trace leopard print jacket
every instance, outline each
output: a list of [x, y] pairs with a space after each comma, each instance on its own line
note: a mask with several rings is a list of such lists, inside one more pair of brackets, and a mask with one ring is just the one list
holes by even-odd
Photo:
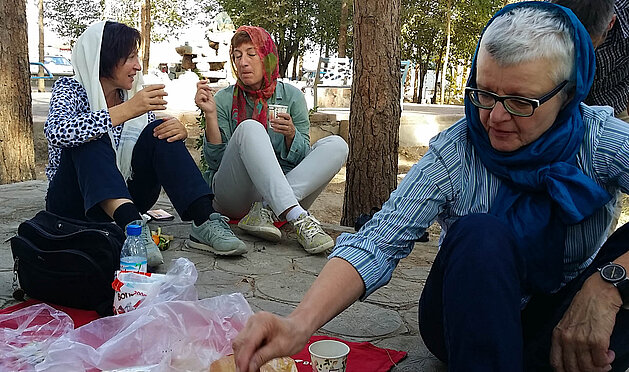
[[[70, 77], [62, 77], [53, 86], [48, 117], [44, 125], [44, 133], [48, 142], [48, 165], [46, 169], [46, 175], [49, 181], [53, 178], [59, 165], [62, 148], [75, 147], [107, 134], [109, 130], [112, 130], [115, 147], [118, 146], [123, 124], [113, 127], [109, 113], [107, 109], [103, 109], [96, 111], [91, 111], [86, 90], [78, 81]], [[149, 122], [155, 119], [154, 113], [149, 112]]]

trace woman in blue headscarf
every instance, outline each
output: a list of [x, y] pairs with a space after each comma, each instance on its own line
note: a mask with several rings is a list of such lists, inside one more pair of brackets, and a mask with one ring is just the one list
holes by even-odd
[[262, 360], [299, 351], [317, 329], [357, 299], [363, 299], [390, 280], [397, 263], [411, 252], [415, 241], [436, 218], [442, 228], [440, 248], [423, 289], [419, 305], [419, 327], [425, 345], [453, 371], [607, 371], [612, 368], [623, 371], [629, 366], [629, 314], [620, 307], [629, 304], [629, 280], [624, 269], [629, 267], [629, 226], [621, 228], [606, 241], [618, 193], [629, 191], [629, 133], [625, 123], [613, 118], [613, 111], [605, 107], [589, 107], [581, 103], [589, 91], [595, 72], [594, 52], [589, 34], [570, 10], [546, 2], [525, 2], [509, 5], [495, 15], [484, 30], [473, 61], [465, 97], [465, 117], [432, 139], [427, 154], [414, 166], [382, 208], [357, 234], [342, 234], [330, 259], [296, 310], [286, 319], [263, 313], [254, 315], [233, 345], [239, 371], [254, 371]]

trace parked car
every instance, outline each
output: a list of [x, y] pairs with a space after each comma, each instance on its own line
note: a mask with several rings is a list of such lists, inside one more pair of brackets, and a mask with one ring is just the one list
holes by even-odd
[[[44, 66], [55, 76], [70, 76], [74, 75], [73, 67], [68, 59], [62, 56], [44, 56]], [[38, 66], [31, 64], [30, 71], [32, 75], [36, 75], [38, 72]]]

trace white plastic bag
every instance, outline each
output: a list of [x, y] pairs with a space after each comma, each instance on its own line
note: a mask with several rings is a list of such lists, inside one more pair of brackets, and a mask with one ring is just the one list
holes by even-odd
[[185, 258], [180, 258], [175, 260], [173, 265], [166, 274], [159, 274], [141, 273], [122, 271], [116, 271], [116, 277], [112, 286], [115, 291], [114, 295], [113, 308], [114, 314], [121, 314], [135, 309], [141, 306], [149, 306], [156, 303], [168, 301], [181, 300], [198, 300], [198, 295], [194, 285], [197, 279], [198, 275], [193, 263]]
[[134, 310], [141, 305], [150, 292], [158, 290], [160, 286], [166, 279], [166, 275], [123, 271], [116, 271], [116, 277], [112, 286], [115, 291], [113, 303], [113, 314], [122, 314]]
[[45, 360], [37, 366], [37, 371], [71, 371], [116, 370], [141, 366], [143, 371], [207, 371], [213, 361], [232, 352], [231, 343], [252, 313], [251, 309], [242, 294], [237, 293], [196, 301], [172, 301], [143, 305], [131, 312], [96, 320], [69, 333], [59, 339], [50, 346]]
[[173, 261], [172, 265], [167, 272], [164, 280], [160, 281], [160, 285], [148, 293], [145, 299], [141, 302], [140, 307], [144, 307], [163, 302], [170, 301], [179, 301], [177, 300], [191, 301], [198, 300], [198, 293], [194, 285], [198, 279], [198, 274], [194, 265], [190, 260], [181, 257]]
[[8, 314], [0, 314], [0, 371], [35, 371], [35, 365], [43, 360], [50, 345], [62, 335], [74, 329], [74, 324], [71, 318], [64, 312], [57, 310], [46, 304], [36, 304]]

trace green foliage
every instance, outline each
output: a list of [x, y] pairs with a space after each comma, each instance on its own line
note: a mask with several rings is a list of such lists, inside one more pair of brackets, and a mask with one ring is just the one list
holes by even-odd
[[[205, 133], [206, 122], [204, 112], [200, 109], [198, 109], [199, 114], [197, 115], [196, 120], [197, 124], [201, 130], [200, 136], [196, 140], [195, 145], [195, 149], [200, 150], [200, 161], [199, 168], [203, 174], [208, 168], [207, 162], [204, 157], [203, 148]], [[203, 77], [198, 69], [195, 68], [193, 71], [198, 77], [200, 80], [204, 78]]]
[[230, 15], [236, 27], [243, 25], [251, 25], [263, 27], [271, 34], [278, 47], [280, 75], [284, 76], [291, 58], [301, 54], [304, 50], [313, 48], [317, 45], [323, 45], [336, 51], [340, 14], [341, 0], [217, 0], [223, 9]]
[[[151, 40], [154, 42], [159, 42], [171, 37], [176, 37], [188, 24], [192, 23], [197, 14], [199, 1], [197, 0], [194, 4], [189, 6], [190, 2], [175, 0], [151, 0]], [[110, 18], [136, 28], [140, 30], [139, 17], [140, 0], [126, 0], [116, 1], [108, 0], [109, 7], [106, 15]], [[216, 10], [217, 6], [215, 2], [211, 1], [206, 1], [202, 9], [204, 13], [210, 13]], [[66, 0], [53, 0], [56, 1], [68, 1]]]
[[205, 135], [205, 130], [206, 122], [204, 113], [199, 109], [199, 114], [196, 118], [197, 125], [201, 128], [201, 132], [200, 136], [196, 140], [195, 149], [199, 150], [201, 155], [200, 158], [200, 162], [199, 166], [201, 173], [205, 173], [208, 169], [208, 164], [204, 157], [203, 148], [204, 139]]
[[44, 11], [45, 18], [49, 21], [52, 26], [53, 31], [63, 38], [69, 40], [72, 46], [75, 42], [88, 26], [102, 18], [102, 10], [104, 7], [104, 3], [100, 1], [88, 0], [49, 0], [45, 2]]
[[[61, 37], [70, 40], [72, 44], [89, 25], [101, 19], [109, 19], [124, 23], [140, 30], [139, 19], [140, 0], [46, 0], [45, 7], [45, 17], [52, 25], [55, 32]], [[151, 40], [157, 42], [162, 41], [171, 36], [175, 36], [196, 18], [204, 19], [213, 18], [219, 7], [215, 0], [196, 0], [192, 3], [187, 1], [171, 0], [151, 0]]]
[[468, 61], [472, 58], [481, 33], [485, 25], [496, 11], [503, 7], [504, 0], [479, 0], [469, 1], [457, 0], [455, 3], [455, 12], [452, 26], [452, 38], [453, 48], [451, 58]]
[[[402, 22], [401, 32], [402, 52], [402, 59], [408, 59], [419, 65], [423, 74], [429, 69], [439, 69], [443, 66], [437, 66], [445, 51], [447, 6], [448, 0], [402, 0], [401, 18]], [[504, 0], [452, 0], [451, 46], [449, 62], [450, 67], [469, 62], [473, 56], [478, 39], [484, 26], [494, 13], [504, 5]], [[457, 92], [460, 87], [451, 87], [450, 91]], [[457, 80], [452, 76], [452, 81]]]
[[[333, 52], [337, 52], [339, 34], [342, 0], [321, 0], [317, 2], [317, 8], [313, 18], [313, 33], [309, 37], [310, 43], [307, 49], [314, 50], [317, 46], [322, 50]], [[349, 10], [347, 25], [348, 27], [347, 34], [346, 57], [351, 57], [353, 49], [352, 36], [352, 1], [348, 0]]]

